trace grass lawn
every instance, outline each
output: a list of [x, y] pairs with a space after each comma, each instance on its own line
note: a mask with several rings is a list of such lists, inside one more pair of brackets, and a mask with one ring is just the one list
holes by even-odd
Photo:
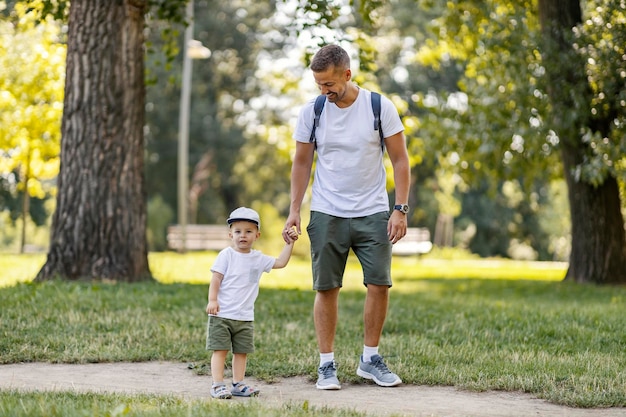
[[[400, 257], [394, 261], [394, 285], [381, 350], [388, 364], [407, 384], [452, 385], [473, 391], [499, 390], [528, 392], [558, 404], [580, 407], [626, 407], [626, 287], [603, 287], [562, 283], [565, 265], [514, 262], [446, 261]], [[214, 253], [185, 254], [150, 254], [151, 269], [158, 282], [126, 284], [49, 282], [41, 284], [28, 283], [44, 262], [44, 255], [0, 255], [0, 364], [24, 361], [79, 362], [170, 360], [208, 365], [209, 353], [204, 350], [207, 284]], [[312, 320], [313, 293], [310, 289], [310, 264], [294, 258], [287, 268], [264, 275], [256, 309], [256, 352], [249, 357], [248, 374], [268, 380], [294, 375], [315, 376], [318, 358]], [[30, 394], [1, 392], [0, 414], [14, 406], [28, 411], [16, 415], [84, 415], [84, 410], [100, 410], [92, 415], [182, 415], [214, 415], [233, 416], [252, 413], [220, 410], [218, 405], [209, 414], [205, 403], [184, 402], [154, 396], [125, 398], [116, 395]], [[362, 344], [362, 309], [364, 292], [358, 264], [350, 263], [340, 301], [340, 320], [336, 341], [336, 357], [343, 369], [355, 369]], [[256, 410], [251, 415], [341, 415], [327, 410]], [[37, 414], [38, 406], [52, 403], [61, 413]], [[131, 405], [127, 414], [116, 410], [120, 402]], [[345, 373], [345, 381], [356, 382], [357, 376]]]

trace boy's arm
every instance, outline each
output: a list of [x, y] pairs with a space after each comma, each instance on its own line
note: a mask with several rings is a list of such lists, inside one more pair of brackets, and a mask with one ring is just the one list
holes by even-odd
[[293, 249], [294, 245], [294, 241], [289, 242], [291, 243], [286, 243], [283, 249], [280, 254], [277, 258], [273, 266], [273, 269], [277, 269], [284, 268], [288, 263], [290, 259]]
[[287, 243], [285, 245], [279, 256], [277, 257], [275, 262], [272, 269], [277, 269], [284, 268], [288, 263], [290, 259], [293, 249], [295, 241], [298, 239], [298, 235], [296, 231], [292, 228], [290, 228], [287, 233], [287, 235], [290, 241]]
[[219, 313], [220, 308], [218, 302], [218, 294], [224, 275], [217, 272], [213, 272], [212, 278], [210, 284], [208, 292], [208, 303], [206, 309], [207, 314], [215, 315]]

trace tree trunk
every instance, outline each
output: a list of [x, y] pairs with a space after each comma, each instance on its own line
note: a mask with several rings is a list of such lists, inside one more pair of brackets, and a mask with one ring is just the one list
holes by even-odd
[[29, 217], [30, 205], [30, 196], [28, 192], [29, 180], [29, 169], [27, 169], [27, 173], [24, 182], [24, 191], [22, 203], [22, 225], [20, 243], [19, 253], [21, 254], [25, 253], [26, 241], [26, 237], [27, 221]]
[[580, 163], [580, 152], [574, 147], [567, 145], [563, 145], [562, 152], [568, 189], [572, 226], [572, 244], [569, 267], [565, 279], [580, 283], [591, 282], [602, 284], [617, 284], [626, 282], [626, 258], [624, 224], [620, 209], [619, 188], [616, 180], [612, 177], [607, 178], [604, 183], [596, 188], [575, 178], [573, 173], [576, 165]]
[[147, 0], [75, 0], [70, 7], [65, 94], [62, 124], [61, 165], [58, 180], [57, 207], [53, 217], [50, 247], [46, 262], [37, 277], [37, 281], [58, 278], [70, 280], [85, 279], [105, 279], [132, 282], [151, 279], [147, 258], [146, 215], [143, 169], [144, 144], [143, 139], [145, 92], [144, 77], [144, 16]]
[[[626, 236], [620, 202], [617, 180], [610, 176], [597, 187], [584, 182], [575, 172], [584, 162], [588, 149], [581, 136], [583, 129], [591, 126], [590, 109], [591, 92], [586, 78], [584, 58], [575, 53], [570, 37], [572, 28], [580, 22], [582, 18], [579, 0], [539, 0], [539, 11], [545, 48], [542, 52], [549, 81], [549, 92], [553, 109], [553, 116], [561, 143], [561, 152], [568, 189], [572, 228], [572, 247], [569, 266], [565, 279], [581, 283], [590, 282], [601, 284], [626, 283]], [[593, 128], [602, 131], [608, 131], [608, 121], [593, 120]], [[576, 118], [575, 113], [587, 115]]]

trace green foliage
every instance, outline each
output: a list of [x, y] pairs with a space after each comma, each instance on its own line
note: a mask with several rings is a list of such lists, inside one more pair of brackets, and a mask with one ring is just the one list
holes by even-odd
[[[48, 219], [47, 200], [55, 194], [56, 188], [55, 180], [59, 170], [60, 132], [63, 103], [65, 56], [65, 47], [62, 43], [61, 27], [49, 18], [37, 25], [37, 13], [28, 9], [24, 4], [18, 3], [0, 21], [0, 121], [0, 224], [0, 248], [15, 247], [15, 243], [45, 245], [47, 239], [42, 239], [40, 229], [34, 231], [35, 227], [46, 224]], [[23, 234], [27, 242], [23, 242], [15, 226], [26, 222], [29, 230]], [[0, 2], [0, 8], [6, 4]]]
[[[618, 2], [600, 1], [585, 2], [584, 23], [573, 29], [571, 37], [578, 56], [561, 55], [561, 59], [580, 59], [586, 62], [586, 74], [580, 79], [586, 79], [589, 85], [579, 84], [575, 92], [570, 84], [556, 85], [546, 77], [546, 66], [559, 66], [559, 62], [545, 62], [545, 43], [541, 37], [535, 3], [531, 2], [512, 2], [495, 5], [470, 1], [457, 3], [449, 3], [445, 13], [438, 20], [436, 36], [422, 47], [416, 58], [423, 64], [438, 67], [452, 58], [463, 64], [465, 71], [458, 85], [467, 103], [461, 106], [449, 100], [459, 96], [456, 92], [436, 98], [418, 95], [417, 103], [438, 115], [430, 124], [428, 120], [421, 126], [429, 138], [435, 137], [445, 160], [468, 180], [480, 177], [517, 177], [523, 172], [527, 182], [546, 175], [561, 176], [555, 157], [562, 140], [569, 140], [570, 126], [579, 126], [589, 151], [576, 169], [577, 178], [598, 186], [608, 174], [624, 180], [624, 169], [626, 109], [626, 61], [624, 57], [625, 12]], [[555, 118], [548, 100], [549, 89], [555, 96], [553, 102], [573, 103], [579, 99], [578, 105], [569, 106], [560, 119]], [[590, 87], [594, 95], [590, 103], [583, 103], [585, 91]], [[554, 71], [567, 83], [571, 73]], [[609, 131], [601, 126], [610, 126]]]
[[[21, 217], [15, 220], [11, 219], [8, 211], [0, 212], [0, 253], [20, 253], [21, 235], [24, 221]], [[48, 246], [50, 239], [50, 230], [49, 223], [42, 225], [37, 225], [31, 218], [27, 217], [26, 222], [26, 239], [24, 248], [25, 252], [43, 252]]]
[[529, 2], [504, 3], [496, 6], [468, 1], [455, 5], [450, 4], [444, 15], [438, 19], [439, 27], [435, 40], [428, 42], [421, 48], [416, 57], [422, 64], [434, 66], [445, 64], [450, 59], [457, 60], [465, 69], [458, 81], [459, 92], [455, 89], [451, 91], [417, 96], [417, 104], [437, 115], [423, 122], [423, 135], [432, 139], [434, 134], [442, 166], [459, 172], [467, 183], [498, 178], [514, 178], [523, 176], [528, 185], [536, 178], [546, 179], [546, 173], [560, 175], [553, 148], [558, 142], [551, 141], [545, 126], [547, 98], [540, 82], [544, 72], [538, 52], [538, 21], [533, 11], [535, 6]]
[[32, 12], [36, 13], [37, 20], [42, 22], [49, 18], [60, 21], [66, 21], [69, 15], [69, 8], [70, 4], [69, 0], [24, 0], [23, 2], [27, 7], [27, 12]]
[[[290, 23], [286, 28], [298, 35], [310, 29], [317, 29], [321, 27], [336, 27], [338, 17], [342, 16], [342, 1], [308, 0], [298, 0], [296, 7], [293, 7], [294, 3], [287, 0], [282, 0], [279, 2], [289, 6]], [[325, 36], [320, 36], [317, 46], [320, 47], [325, 43]]]
[[[273, 28], [268, 26], [266, 17], [273, 12], [269, 2], [216, 2], [195, 1], [194, 37], [213, 51], [210, 59], [194, 61], [193, 66], [189, 138], [191, 186], [199, 195], [197, 216], [191, 221], [201, 223], [222, 223], [233, 208], [243, 205], [250, 206], [255, 202], [275, 204], [283, 213], [289, 202], [289, 130], [283, 121], [278, 121], [277, 114], [282, 114], [286, 104], [274, 99], [274, 95], [264, 95], [268, 81], [262, 74], [261, 64], [280, 56], [279, 52], [284, 40], [277, 36], [271, 36]], [[149, 128], [146, 135], [147, 151], [146, 165], [148, 194], [152, 197], [159, 194], [169, 207], [177, 207], [176, 177], [170, 174], [176, 171], [181, 66], [183, 61], [180, 54], [165, 68], [155, 63], [153, 59], [163, 59], [162, 51], [158, 57], [150, 56], [151, 73], [157, 81], [148, 88], [146, 117]], [[161, 36], [161, 26], [155, 22], [149, 27], [149, 42], [157, 52], [167, 43]], [[183, 26], [169, 25], [170, 30], [180, 30]]]
[[[197, 223], [222, 223], [228, 212], [238, 205], [272, 206], [271, 220], [279, 225], [289, 206], [289, 170], [294, 146], [290, 131], [298, 107], [315, 93], [313, 85], [303, 84], [307, 56], [320, 44], [340, 41], [355, 49], [359, 68], [354, 77], [364, 87], [388, 93], [403, 116], [413, 173], [411, 226], [428, 226], [434, 234], [438, 212], [458, 213], [463, 199], [465, 211], [477, 214], [458, 219], [457, 236], [482, 220], [486, 213], [476, 209], [494, 203], [502, 207], [499, 226], [489, 234], [505, 235], [492, 244], [480, 244], [482, 254], [508, 256], [512, 240], [531, 245], [540, 259], [562, 258], [565, 245], [557, 243], [570, 238], [564, 228], [553, 226], [549, 237], [544, 230], [556, 223], [540, 218], [542, 212], [553, 211], [543, 197], [549, 178], [562, 176], [556, 155], [561, 139], [550, 129], [545, 68], [539, 46], [536, 4], [529, 1], [497, 4], [474, 2], [419, 2], [412, 0], [343, 2], [299, 1], [294, 9], [288, 2], [195, 2], [195, 36], [213, 51], [212, 59], [194, 62], [190, 135], [190, 167], [201, 193]], [[146, 181], [151, 210], [164, 216], [149, 214], [151, 249], [165, 248], [163, 230], [176, 204], [176, 168], [181, 36], [184, 27], [186, 0], [149, 0], [145, 9], [149, 74], [146, 138]], [[580, 54], [588, 57], [588, 76], [594, 92], [594, 108], [598, 118], [616, 114], [615, 125], [610, 135], [589, 131], [585, 137], [591, 150], [578, 176], [600, 182], [608, 172], [623, 172], [626, 164], [623, 128], [623, 44], [623, 11], [613, 2], [586, 2], [588, 18], [575, 33]], [[475, 192], [469, 199], [466, 192], [491, 179], [491, 191], [501, 187], [505, 178], [519, 183], [528, 200], [513, 207], [505, 196]], [[29, 8], [59, 18], [66, 16], [69, 2], [62, 0], [28, 0]], [[0, 192], [0, 205], [17, 207], [16, 190]], [[270, 232], [262, 237], [274, 250], [279, 244]], [[458, 188], [449, 188], [451, 179]]]
[[149, 200], [147, 208], [147, 221], [148, 227], [147, 234], [148, 244], [151, 251], [167, 250], [167, 241], [166, 237], [167, 233], [167, 226], [171, 224], [174, 217], [174, 213], [171, 207], [165, 203], [160, 195], [157, 195]]
[[[600, 185], [608, 175], [620, 178], [622, 182], [626, 181], [626, 8], [613, 1], [600, 0], [584, 3], [585, 8], [584, 12], [587, 17], [579, 27], [574, 28], [574, 49], [586, 60], [586, 76], [592, 95], [589, 107], [591, 123], [582, 137], [589, 151], [583, 163], [578, 168], [577, 175], [585, 181], [596, 186]], [[604, 126], [610, 126], [607, 130]]]
[[65, 46], [59, 43], [60, 27], [50, 20], [36, 26], [34, 13], [28, 13], [23, 5], [18, 3], [15, 7], [13, 20], [5, 19], [0, 20], [0, 70], [3, 75], [0, 79], [0, 168], [0, 175], [6, 180], [17, 185], [11, 192], [26, 192], [32, 197], [44, 198], [54, 191], [53, 181], [59, 170], [60, 136], [60, 128], [63, 105], [64, 72], [65, 64]]
[[[44, 21], [49, 17], [55, 20], [62, 21], [66, 21], [69, 15], [70, 0], [24, 0], [20, 2], [27, 6], [27, 12], [36, 12], [38, 20]], [[158, 19], [177, 24], [185, 24], [185, 6], [189, 0], [147, 0], [146, 3], [153, 13]]]
[[[435, 13], [429, 25], [430, 35], [418, 30], [413, 33], [403, 32], [404, 25], [390, 24], [390, 28], [415, 41], [400, 48], [402, 59], [388, 59], [386, 85], [400, 87], [409, 104], [405, 122], [410, 154], [417, 155], [412, 162], [427, 165], [412, 172], [419, 179], [438, 171], [454, 172], [462, 177], [461, 185], [451, 197], [464, 198], [463, 209], [479, 212], [494, 199], [504, 180], [518, 181], [526, 197], [524, 219], [507, 224], [507, 219], [494, 212], [489, 220], [484, 211], [470, 220], [473, 225], [496, 218], [504, 227], [487, 234], [487, 240], [501, 240], [490, 245], [496, 250], [481, 250], [482, 255], [508, 254], [509, 240], [517, 246], [530, 243], [541, 260], [563, 255], [565, 245], [553, 243], [570, 238], [566, 232], [552, 238], [545, 235], [546, 223], [536, 216], [551, 209], [548, 201], [540, 198], [552, 179], [563, 177], [560, 149], [565, 140], [582, 140], [580, 163], [575, 167], [575, 178], [597, 186], [609, 175], [616, 177], [624, 189], [624, 153], [625, 82], [623, 40], [624, 9], [620, 2], [584, 2], [585, 14], [583, 24], [573, 30], [569, 38], [577, 51], [574, 56], [560, 56], [559, 59], [585, 61], [578, 74], [564, 68], [561, 61], [546, 58], [545, 38], [540, 31], [536, 2], [519, 2], [489, 3], [469, 1], [447, 2], [432, 1], [420, 4], [426, 13]], [[475, 207], [469, 207], [467, 191], [476, 191], [476, 184], [488, 184], [489, 195], [477, 196]], [[415, 2], [398, 1], [392, 8], [396, 22], [420, 20], [399, 17], [408, 2], [415, 8]], [[410, 77], [393, 77], [395, 68], [401, 61]], [[412, 79], [423, 78], [437, 73], [427, 85], [417, 85]], [[546, 76], [553, 71], [564, 82], [560, 85]], [[552, 104], [563, 102], [557, 118]], [[390, 49], [390, 35], [379, 49]], [[416, 193], [420, 193], [428, 183], [415, 185]], [[467, 227], [467, 219], [458, 219], [462, 227]], [[440, 178], [438, 174], [432, 185], [439, 187]], [[516, 233], [510, 233], [509, 224], [515, 226]], [[473, 243], [486, 248], [485, 241]], [[429, 159], [436, 165], [428, 170]], [[585, 96], [590, 87], [594, 95]]]
[[[163, 43], [161, 51], [165, 58], [165, 64], [167, 67], [178, 53], [177, 40], [179, 34], [177, 30], [172, 30], [171, 25], [176, 26], [178, 25], [183, 26], [187, 24], [185, 10], [187, 3], [191, 0], [147, 0], [143, 3], [138, 3], [139, 7], [145, 7], [146, 14], [145, 16], [147, 25], [161, 26], [161, 38]], [[49, 20], [66, 23], [69, 16], [70, 0], [24, 0], [14, 2], [24, 4], [28, 13], [32, 13], [37, 23], [41, 23]], [[148, 83], [154, 83], [155, 80], [148, 67], [146, 77]], [[147, 42], [147, 51], [153, 54], [157, 53], [150, 42]], [[157, 61], [158, 65], [162, 65], [161, 61]]]
[[185, 7], [190, 0], [148, 0], [148, 4], [151, 10], [157, 19], [168, 22], [175, 25], [182, 25], [186, 23]]

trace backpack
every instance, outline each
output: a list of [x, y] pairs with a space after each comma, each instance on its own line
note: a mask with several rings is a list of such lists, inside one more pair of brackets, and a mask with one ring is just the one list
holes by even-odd
[[[382, 128], [382, 124], [380, 115], [381, 113], [381, 97], [379, 93], [371, 92], [371, 103], [374, 116], [374, 130], [378, 130], [381, 143], [381, 149], [384, 153], [384, 136]], [[319, 125], [320, 116], [325, 104], [326, 99], [326, 95], [320, 95], [315, 99], [314, 110], [314, 122], [309, 142], [314, 144], [316, 149], [316, 146], [315, 130]]]

